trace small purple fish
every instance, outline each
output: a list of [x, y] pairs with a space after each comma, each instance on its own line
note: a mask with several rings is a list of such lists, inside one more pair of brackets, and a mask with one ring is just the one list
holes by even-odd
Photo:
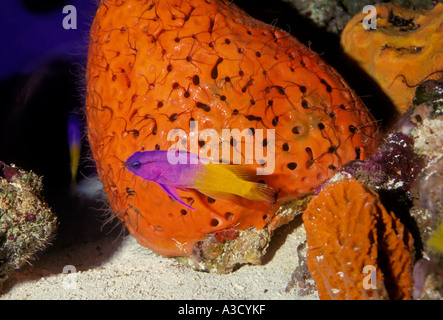
[[184, 151], [174, 150], [169, 151], [163, 150], [153, 151], [136, 152], [127, 159], [124, 166], [131, 172], [145, 180], [156, 182], [169, 195], [175, 200], [194, 211], [195, 209], [183, 202], [177, 193], [176, 189], [194, 189], [212, 198], [233, 199], [238, 196], [257, 201], [275, 202], [275, 189], [270, 186], [265, 184], [248, 181], [249, 175], [241, 166], [225, 164], [215, 164], [206, 159], [201, 159], [195, 154]]
[[70, 184], [74, 185], [76, 181], [76, 178], [79, 165], [81, 150], [81, 131], [82, 125], [81, 120], [78, 115], [74, 114], [70, 114], [68, 118], [68, 140], [70, 156], [71, 176], [72, 179]]

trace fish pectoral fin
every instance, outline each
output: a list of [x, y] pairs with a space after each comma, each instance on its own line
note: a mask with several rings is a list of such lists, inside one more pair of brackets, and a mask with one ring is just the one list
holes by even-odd
[[183, 201], [178, 194], [176, 189], [175, 187], [163, 184], [158, 184], [169, 196], [178, 202], [194, 211], [196, 210], [184, 202]]

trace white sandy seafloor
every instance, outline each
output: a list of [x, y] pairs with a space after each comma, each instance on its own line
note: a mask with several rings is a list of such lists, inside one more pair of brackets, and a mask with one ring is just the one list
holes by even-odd
[[164, 300], [199, 299], [217, 300], [224, 299], [270, 300], [291, 299], [318, 299], [317, 293], [303, 295], [299, 289], [291, 285], [291, 276], [298, 265], [297, 247], [305, 241], [305, 233], [299, 216], [290, 223], [276, 230], [262, 265], [246, 265], [229, 274], [215, 274], [196, 271], [172, 259], [163, 257], [138, 244], [132, 236], [120, 236], [115, 232], [106, 231], [92, 211], [85, 210], [84, 212], [74, 212], [68, 228], [62, 228], [53, 244], [35, 260], [31, 261], [32, 265], [27, 265], [11, 274], [0, 293], [0, 299], [4, 300], [21, 299], [63, 299], [67, 300], [84, 299], [160, 299]]

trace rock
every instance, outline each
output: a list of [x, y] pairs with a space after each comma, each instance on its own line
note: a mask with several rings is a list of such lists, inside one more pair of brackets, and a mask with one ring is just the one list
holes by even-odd
[[42, 197], [41, 192], [43, 188], [42, 182], [42, 178], [32, 172], [27, 172], [19, 168], [13, 164], [8, 165], [0, 161], [0, 290], [2, 285], [12, 271], [18, 269], [31, 259], [36, 253], [44, 248], [50, 243], [57, 225], [57, 219]]

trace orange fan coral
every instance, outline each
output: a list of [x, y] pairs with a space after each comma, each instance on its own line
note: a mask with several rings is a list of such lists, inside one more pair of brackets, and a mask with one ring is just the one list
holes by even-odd
[[410, 272], [412, 261], [411, 253], [412, 247], [412, 237], [395, 215], [386, 211], [376, 193], [357, 180], [346, 178], [340, 181], [327, 184], [319, 194], [312, 199], [303, 215], [303, 220], [307, 235], [308, 250], [307, 252], [308, 266], [312, 276], [316, 282], [320, 299], [378, 299], [382, 298], [401, 299], [409, 299], [412, 281]]
[[407, 10], [397, 5], [389, 4], [376, 6], [377, 14], [377, 26], [376, 30], [364, 28], [362, 21], [366, 14], [358, 14], [349, 21], [341, 36], [341, 43], [345, 52], [355, 59], [364, 70], [375, 79], [397, 107], [398, 111], [402, 113], [411, 105], [415, 90], [413, 86], [426, 79], [437, 79], [443, 71], [443, 3], [438, 3], [433, 9], [427, 12]]
[[[209, 198], [194, 190], [178, 190], [178, 195], [197, 211], [192, 211], [172, 199], [156, 184], [142, 179], [125, 169], [124, 161], [137, 151], [168, 150], [173, 142], [167, 140], [169, 132], [180, 129], [190, 136], [194, 120], [200, 130], [213, 129], [221, 136], [222, 129], [250, 129], [256, 140], [260, 130], [275, 129], [275, 174], [255, 177], [255, 181], [262, 180], [276, 189], [296, 197], [311, 191], [349, 160], [364, 158], [374, 150], [374, 120], [366, 108], [338, 74], [315, 54], [285, 32], [251, 18], [228, 1], [212, 0], [112, 1], [101, 1], [91, 30], [87, 72], [86, 110], [90, 145], [111, 207], [140, 243], [165, 256], [190, 256], [194, 245], [208, 234], [227, 229], [245, 230], [252, 227], [260, 230], [274, 218], [273, 207], [268, 203], [241, 199], [237, 202]], [[239, 151], [245, 159], [245, 143], [241, 138], [219, 141], [221, 147]], [[265, 135], [257, 141], [265, 148], [269, 148], [271, 144]], [[205, 151], [206, 140], [200, 139], [198, 148], [200, 152]], [[255, 156], [252, 169], [259, 167], [258, 160]]]

